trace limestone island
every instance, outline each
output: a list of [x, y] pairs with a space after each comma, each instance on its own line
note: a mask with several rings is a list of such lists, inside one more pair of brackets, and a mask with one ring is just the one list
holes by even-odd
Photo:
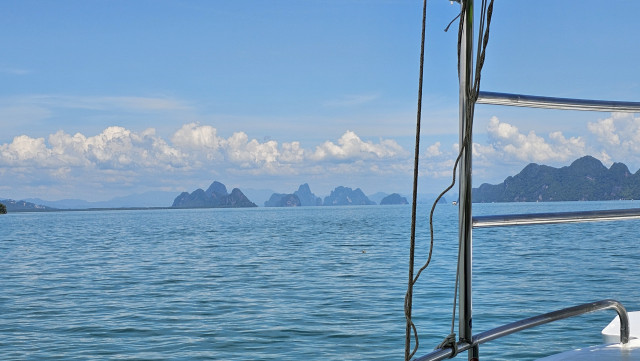
[[273, 193], [269, 200], [264, 203], [265, 207], [286, 207], [309, 206], [318, 206], [322, 205], [322, 199], [311, 192], [309, 185], [306, 183], [299, 186], [298, 190], [291, 194]]
[[177, 196], [173, 203], [172, 208], [230, 208], [257, 207], [257, 205], [249, 200], [239, 188], [234, 188], [229, 194], [225, 185], [215, 180], [206, 191], [198, 189], [191, 193], [184, 192]]
[[380, 205], [404, 205], [408, 204], [408, 202], [406, 198], [401, 196], [397, 192], [392, 194], [385, 197], [380, 201]]

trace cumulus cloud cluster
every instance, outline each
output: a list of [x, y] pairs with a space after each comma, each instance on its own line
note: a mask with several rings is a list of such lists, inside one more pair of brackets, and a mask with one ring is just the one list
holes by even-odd
[[[472, 143], [472, 150], [474, 161], [474, 174], [480, 176], [480, 178], [501, 179], [517, 171], [529, 162], [555, 164], [571, 161], [588, 153], [587, 141], [582, 137], [567, 137], [561, 132], [557, 131], [544, 135], [538, 135], [535, 131], [523, 132], [516, 126], [500, 120], [494, 116], [489, 121], [486, 129], [487, 141], [482, 143]], [[455, 160], [459, 152], [459, 144], [455, 143], [449, 147], [443, 146], [440, 141], [428, 146], [421, 156], [428, 161], [421, 167], [421, 174], [428, 177], [437, 178], [451, 178]]]
[[556, 163], [570, 161], [588, 154], [597, 157], [606, 164], [610, 164], [612, 159], [633, 164], [640, 163], [640, 118], [631, 113], [612, 113], [610, 116], [587, 124], [587, 132], [583, 136], [567, 137], [560, 131], [555, 131], [545, 135], [539, 135], [533, 131], [526, 133], [520, 131], [516, 126], [501, 121], [496, 117], [491, 118], [487, 128], [489, 143], [484, 145], [474, 144], [474, 156], [482, 160], [498, 157], [495, 161], [500, 160], [545, 163]]
[[310, 158], [315, 160], [336, 159], [354, 159], [358, 158], [367, 159], [374, 159], [393, 158], [405, 154], [404, 149], [393, 140], [381, 140], [379, 144], [362, 141], [353, 131], [346, 131], [338, 141], [338, 144], [328, 141], [317, 147]]
[[88, 137], [80, 133], [73, 135], [60, 131], [50, 135], [46, 143], [44, 138], [32, 138], [26, 135], [16, 136], [11, 143], [0, 145], [0, 164], [6, 167], [24, 167], [29, 166], [44, 169], [72, 167], [95, 167], [101, 169], [124, 169], [136, 167], [153, 167], [160, 166], [171, 167], [180, 166], [184, 164], [180, 151], [170, 146], [160, 138], [156, 136], [154, 129], [148, 129], [138, 134], [122, 127], [113, 126], [106, 129], [101, 133], [95, 136]]
[[14, 138], [12, 142], [0, 145], [0, 166], [7, 168], [23, 168], [28, 167], [47, 170], [60, 176], [67, 174], [60, 169], [79, 169], [121, 171], [176, 171], [183, 170], [194, 171], [214, 168], [223, 169], [246, 170], [249, 174], [296, 173], [310, 167], [321, 165], [325, 171], [331, 171], [331, 165], [372, 161], [394, 160], [404, 156], [405, 152], [395, 141], [382, 139], [378, 142], [365, 141], [352, 131], [345, 132], [336, 143], [327, 141], [313, 149], [305, 149], [298, 141], [279, 143], [273, 140], [261, 142], [250, 138], [245, 132], [237, 132], [228, 137], [220, 136], [213, 126], [190, 123], [182, 126], [167, 140], [157, 135], [154, 129], [150, 128], [138, 133], [119, 126], [108, 127], [98, 135], [88, 136], [78, 133], [71, 135], [62, 131], [49, 135], [47, 140], [21, 135]]
[[[640, 117], [627, 113], [613, 113], [608, 117], [587, 123], [585, 128], [575, 128], [579, 136], [568, 136], [559, 131], [553, 131], [545, 134], [532, 131], [523, 131], [513, 124], [501, 120], [494, 116], [489, 121], [486, 128], [486, 141], [472, 144], [474, 162], [474, 174], [482, 180], [498, 181], [519, 171], [525, 165], [531, 162], [559, 166], [567, 165], [572, 161], [585, 155], [591, 155], [599, 159], [608, 166], [615, 162], [624, 162], [632, 169], [640, 165]], [[460, 148], [457, 143], [449, 148], [438, 142], [427, 147], [422, 156], [428, 163], [421, 166], [423, 176], [436, 178], [451, 177], [453, 164]]]
[[606, 163], [611, 163], [612, 159], [616, 161], [620, 161], [625, 160], [633, 166], [640, 164], [640, 117], [634, 115], [629, 113], [612, 113], [610, 117], [588, 123], [588, 130], [597, 137], [599, 144], [597, 151], [600, 159]]
[[505, 159], [539, 163], [551, 161], [562, 161], [571, 160], [585, 154], [586, 147], [585, 140], [580, 137], [574, 137], [566, 138], [561, 132], [557, 131], [549, 133], [547, 138], [537, 135], [533, 130], [526, 134], [522, 133], [517, 127], [501, 121], [496, 117], [492, 117], [487, 128], [490, 141], [490, 146], [475, 145], [474, 149], [479, 155], [492, 154], [501, 154]]
[[[371, 176], [383, 179], [393, 175], [397, 179], [410, 179], [413, 165], [412, 153], [392, 139], [365, 140], [352, 131], [345, 131], [339, 138], [316, 144], [303, 144], [299, 141], [281, 142], [274, 140], [259, 141], [240, 131], [227, 136], [222, 136], [214, 126], [188, 122], [167, 137], [161, 136], [152, 128], [137, 132], [120, 126], [112, 126], [95, 135], [69, 134], [61, 130], [47, 137], [15, 136], [11, 142], [0, 144], [0, 174], [4, 185], [30, 183], [34, 186], [57, 183], [69, 185], [90, 183], [98, 188], [107, 183], [122, 185], [137, 184], [155, 179], [175, 178], [173, 185], [178, 188], [188, 176], [200, 175], [204, 179], [226, 179], [225, 174], [239, 177], [254, 176], [258, 178], [297, 175], [304, 180], [317, 175], [336, 178], [335, 183], [343, 176], [357, 174], [364, 178]], [[560, 130], [546, 134], [522, 131], [516, 126], [495, 117], [491, 118], [486, 129], [487, 141], [472, 145], [476, 175], [494, 180], [511, 174], [530, 162], [554, 165], [562, 165], [587, 154], [593, 155], [608, 165], [612, 160], [625, 162], [632, 168], [640, 163], [640, 118], [630, 114], [615, 114], [587, 124], [580, 136], [565, 136]], [[423, 146], [421, 157], [421, 177], [442, 179], [451, 177], [453, 164], [458, 152], [458, 144], [434, 143]]]
[[619, 152], [630, 152], [637, 153], [640, 149], [640, 117], [636, 117], [632, 114], [628, 113], [613, 113], [610, 117], [589, 123], [588, 128], [590, 132], [597, 136], [607, 150]]

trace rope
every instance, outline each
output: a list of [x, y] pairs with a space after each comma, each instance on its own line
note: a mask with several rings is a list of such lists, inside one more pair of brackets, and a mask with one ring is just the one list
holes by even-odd
[[[465, 151], [470, 149], [474, 108], [479, 92], [481, 73], [484, 63], [493, 9], [494, 0], [491, 1], [487, 9], [487, 0], [482, 0], [481, 20], [479, 29], [478, 50], [476, 58], [476, 64], [473, 87], [469, 90], [467, 106], [467, 119], [464, 136], [459, 152], [454, 164], [451, 184], [441, 192], [432, 205], [429, 217], [430, 233], [430, 245], [427, 260], [414, 277], [413, 275], [415, 248], [416, 210], [420, 131], [422, 94], [424, 55], [426, 13], [427, 1], [424, 0], [423, 9], [422, 35], [420, 65], [416, 138], [414, 165], [414, 173], [411, 232], [410, 245], [409, 282], [404, 304], [405, 316], [407, 321], [405, 345], [405, 361], [409, 361], [416, 353], [419, 345], [417, 328], [411, 319], [413, 287], [422, 273], [429, 265], [432, 258], [434, 242], [433, 213], [439, 201], [447, 192], [453, 188], [456, 182], [456, 172], [461, 158]], [[455, 357], [458, 353], [455, 330], [456, 303], [459, 279], [459, 271], [461, 258], [460, 253], [461, 247], [460, 240], [459, 245], [454, 292], [451, 328], [451, 333], [435, 348], [452, 348], [452, 353], [451, 357]], [[458, 70], [460, 71], [461, 34], [466, 15], [465, 6], [462, 6], [461, 12], [458, 16], [460, 20], [458, 39]], [[415, 339], [415, 348], [410, 352], [410, 342], [412, 331]], [[486, 31], [484, 28], [486, 18]]]
[[[452, 183], [443, 193], [445, 193], [455, 185], [455, 174], [457, 167], [465, 149], [471, 148], [471, 135], [473, 124], [475, 103], [478, 97], [481, 77], [481, 73], [485, 60], [486, 48], [488, 43], [490, 26], [493, 10], [493, 6], [494, 0], [491, 1], [487, 9], [487, 0], [482, 0], [479, 31], [478, 48], [476, 59], [476, 64], [473, 87], [469, 91], [469, 102], [467, 102], [467, 119], [463, 141], [453, 169], [454, 175]], [[455, 321], [457, 294], [459, 282], [459, 272], [461, 259], [460, 255], [462, 244], [460, 238], [458, 246], [458, 256], [453, 301], [453, 305], [451, 325], [451, 333], [439, 346], [449, 347], [451, 344], [450, 340], [451, 336], [455, 339]], [[459, 36], [458, 53], [460, 55], [461, 43], [462, 22], [465, 16], [466, 9], [462, 6]], [[452, 358], [457, 354], [457, 344], [453, 348]], [[430, 217], [430, 226], [433, 220]], [[486, 20], [486, 32], [485, 29], [485, 18]]]
[[[410, 244], [410, 251], [408, 287], [405, 297], [404, 309], [406, 321], [405, 348], [405, 361], [409, 361], [417, 351], [419, 344], [417, 330], [415, 324], [411, 321], [412, 306], [413, 286], [415, 282], [413, 273], [414, 269], [415, 247], [415, 236], [417, 212], [418, 167], [419, 163], [420, 139], [421, 116], [422, 100], [423, 77], [424, 61], [424, 51], [426, 28], [426, 20], [427, 0], [423, 0], [421, 43], [419, 77], [418, 98], [416, 128], [416, 137], [414, 161], [413, 187], [412, 202], [412, 214]], [[415, 348], [411, 351], [411, 337], [412, 331], [415, 339]]]
[[434, 349], [439, 349], [450, 348], [452, 349], [452, 353], [450, 357], [451, 358], [453, 358], [457, 356], [458, 352], [458, 348], [456, 340], [456, 335], [455, 333], [451, 333]]
[[460, 13], [455, 17], [454, 18], [446, 27], [445, 26], [444, 32], [448, 32], [448, 31], [450, 27], [461, 15], [461, 13]]

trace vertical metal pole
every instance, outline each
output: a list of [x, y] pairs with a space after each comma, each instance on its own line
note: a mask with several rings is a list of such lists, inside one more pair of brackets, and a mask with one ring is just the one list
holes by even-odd
[[[471, 198], [472, 182], [472, 158], [471, 139], [469, 139], [469, 147], [465, 148], [460, 162], [459, 179], [459, 239], [460, 245], [459, 282], [459, 336], [462, 341], [472, 344], [472, 296], [471, 292], [472, 270], [472, 202]], [[470, 124], [472, 120], [472, 106], [470, 98], [470, 89], [472, 85], [472, 75], [473, 62], [472, 58], [473, 50], [473, 0], [464, 0], [461, 5], [464, 9], [464, 19], [462, 19], [462, 29], [459, 59], [459, 99], [460, 146], [462, 147], [466, 133], [471, 131]], [[469, 350], [469, 360], [477, 357], [478, 351], [476, 347]]]

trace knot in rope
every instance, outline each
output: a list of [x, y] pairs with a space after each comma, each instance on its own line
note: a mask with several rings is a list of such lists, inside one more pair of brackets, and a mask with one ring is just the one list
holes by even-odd
[[449, 358], [453, 358], [457, 356], [458, 352], [458, 348], [456, 338], [456, 333], [452, 333], [445, 337], [445, 339], [434, 349], [440, 349], [451, 348], [452, 350], [452, 354]]

